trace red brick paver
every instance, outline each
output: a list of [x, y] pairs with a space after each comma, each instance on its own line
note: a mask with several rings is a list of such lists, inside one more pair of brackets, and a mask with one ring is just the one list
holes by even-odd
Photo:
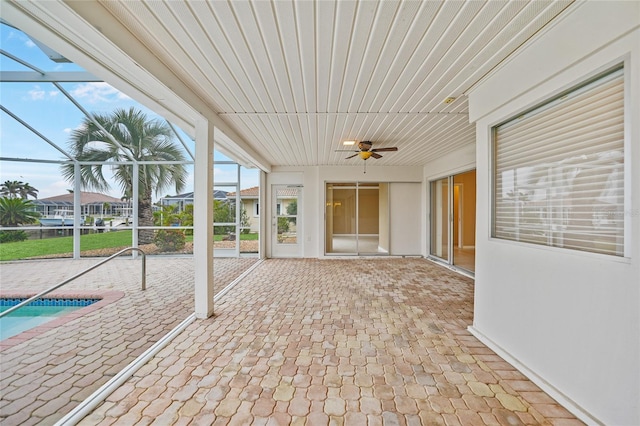
[[83, 421], [81, 425], [136, 424], [210, 424], [388, 425], [465, 425], [582, 424], [518, 372], [466, 331], [473, 318], [473, 281], [422, 259], [361, 259], [353, 260], [266, 260], [220, 301], [214, 318], [196, 321]]

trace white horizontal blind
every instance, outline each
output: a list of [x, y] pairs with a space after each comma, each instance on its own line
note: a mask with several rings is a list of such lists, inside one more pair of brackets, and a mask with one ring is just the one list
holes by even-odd
[[493, 236], [499, 238], [613, 255], [623, 256], [624, 236], [624, 94], [623, 69], [619, 68], [561, 96], [521, 116], [512, 119], [494, 128], [494, 152]]

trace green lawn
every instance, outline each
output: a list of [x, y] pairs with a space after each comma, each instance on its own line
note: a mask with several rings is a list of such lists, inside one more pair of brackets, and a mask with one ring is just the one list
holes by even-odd
[[[0, 261], [22, 259], [39, 256], [69, 253], [73, 253], [73, 236], [50, 238], [0, 244]], [[117, 247], [126, 247], [131, 246], [131, 230], [123, 230], [121, 231], [81, 235], [80, 239], [81, 251]]]
[[[23, 259], [39, 256], [43, 256], [69, 253], [73, 253], [73, 236], [61, 237], [25, 241], [0, 244], [0, 261]], [[110, 232], [81, 235], [80, 239], [81, 251], [118, 247], [130, 247], [132, 238], [131, 230], [121, 230], [116, 232]], [[240, 240], [258, 240], [258, 233], [240, 234]], [[214, 235], [214, 241], [222, 241], [224, 235]], [[187, 236], [186, 241], [193, 241], [193, 236]]]

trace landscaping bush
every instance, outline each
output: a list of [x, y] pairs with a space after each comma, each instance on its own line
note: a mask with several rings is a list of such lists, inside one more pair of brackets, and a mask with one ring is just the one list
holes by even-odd
[[0, 243], [16, 242], [20, 241], [24, 241], [28, 239], [27, 232], [20, 230], [0, 231]]
[[170, 230], [162, 229], [158, 230], [155, 236], [154, 241], [160, 252], [174, 252], [182, 250], [185, 246], [185, 237], [184, 233], [180, 230]]
[[282, 234], [290, 231], [290, 225], [289, 218], [285, 217], [278, 217], [277, 226], [277, 230], [278, 234]]

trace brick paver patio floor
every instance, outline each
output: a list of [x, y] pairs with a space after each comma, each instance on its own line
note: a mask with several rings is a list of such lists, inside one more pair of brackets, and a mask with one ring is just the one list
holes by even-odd
[[[193, 284], [193, 259], [188, 257], [149, 257], [147, 263], [147, 288], [144, 292], [140, 290], [141, 262], [130, 258], [117, 258], [51, 294], [89, 294], [118, 293], [121, 297], [113, 302], [24, 342], [3, 349], [0, 353], [0, 422], [3, 426], [40, 424], [52, 425], [181, 322], [193, 312], [194, 297]], [[99, 259], [57, 260], [1, 263], [1, 294], [34, 294], [68, 278], [96, 263]], [[216, 259], [214, 263], [215, 284], [217, 292], [257, 261], [256, 257], [237, 259]]]
[[569, 425], [583, 424], [531, 382], [466, 331], [473, 318], [473, 281], [421, 259], [306, 260], [266, 260], [220, 300], [213, 318], [194, 322], [82, 421], [81, 425], [174, 425], [278, 425], [420, 425], [517, 425], [524, 424]]

